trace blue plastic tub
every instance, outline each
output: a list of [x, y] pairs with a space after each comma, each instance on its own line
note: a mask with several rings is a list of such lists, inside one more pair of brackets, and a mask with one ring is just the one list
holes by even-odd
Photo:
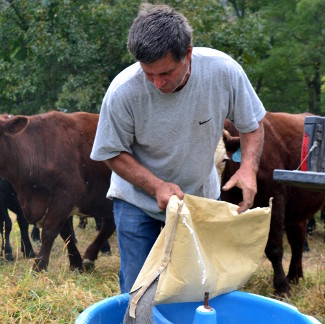
[[[209, 301], [209, 305], [216, 310], [217, 318], [217, 324], [239, 324], [244, 323], [255, 324], [273, 324], [277, 323], [284, 324], [321, 323], [313, 317], [300, 313], [296, 307], [277, 300], [245, 292], [233, 291], [233, 292], [215, 297]], [[129, 298], [129, 294], [123, 294], [105, 299], [89, 307], [78, 316], [75, 324], [82, 324], [123, 323], [123, 318], [128, 304]], [[193, 323], [196, 309], [203, 302], [192, 302], [189, 303], [162, 304], [153, 308], [153, 323], [161, 323], [189, 324]]]

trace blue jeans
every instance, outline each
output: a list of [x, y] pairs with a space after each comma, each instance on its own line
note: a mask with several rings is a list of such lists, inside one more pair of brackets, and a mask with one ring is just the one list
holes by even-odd
[[130, 291], [147, 257], [161, 230], [162, 222], [151, 217], [139, 208], [122, 200], [114, 198], [114, 218], [116, 226], [120, 257], [120, 272], [119, 276], [121, 293], [131, 292]]

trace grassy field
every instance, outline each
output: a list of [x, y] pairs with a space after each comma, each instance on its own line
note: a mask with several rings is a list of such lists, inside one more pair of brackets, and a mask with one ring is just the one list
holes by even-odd
[[[0, 262], [0, 323], [73, 323], [82, 310], [94, 303], [107, 297], [119, 294], [118, 278], [119, 258], [115, 234], [110, 240], [113, 255], [109, 256], [100, 254], [93, 272], [87, 273], [71, 272], [69, 266], [65, 245], [60, 237], [56, 239], [51, 255], [48, 272], [35, 273], [31, 270], [33, 261], [24, 259], [20, 250], [20, 237], [18, 225], [14, 222], [11, 240], [14, 250], [15, 261], [12, 263]], [[318, 222], [316, 230], [309, 239], [311, 252], [305, 253], [303, 258], [305, 278], [297, 285], [292, 287], [290, 298], [283, 300], [297, 307], [300, 312], [314, 316], [321, 322], [325, 324], [325, 258], [324, 229], [322, 224]], [[272, 284], [272, 269], [270, 263], [267, 259], [263, 259], [260, 267], [242, 290], [274, 298]], [[76, 228], [76, 234], [78, 241], [78, 247], [82, 255], [96, 234], [94, 221], [90, 220], [87, 229]], [[290, 257], [287, 244], [285, 244], [284, 266], [287, 272]], [[34, 245], [35, 252], [39, 247]]]

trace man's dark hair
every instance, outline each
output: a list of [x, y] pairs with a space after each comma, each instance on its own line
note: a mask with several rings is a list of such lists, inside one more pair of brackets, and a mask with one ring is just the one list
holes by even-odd
[[148, 64], [156, 61], [171, 53], [176, 61], [182, 60], [188, 52], [189, 47], [192, 43], [192, 29], [187, 20], [182, 14], [177, 12], [172, 8], [166, 5], [154, 5], [146, 3], [141, 5], [140, 10], [129, 31], [128, 44], [128, 48], [132, 55], [139, 61]]

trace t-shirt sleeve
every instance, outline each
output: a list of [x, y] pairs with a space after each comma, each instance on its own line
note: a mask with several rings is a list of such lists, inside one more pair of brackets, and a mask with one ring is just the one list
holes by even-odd
[[134, 124], [131, 111], [129, 111], [126, 103], [122, 101], [123, 96], [119, 96], [108, 89], [103, 101], [100, 112], [98, 125], [90, 158], [94, 160], [101, 161], [112, 158], [118, 155], [123, 151], [132, 154], [131, 146], [132, 146], [134, 139]]
[[261, 101], [255, 91], [243, 69], [239, 68], [233, 79], [233, 92], [232, 102], [230, 106], [230, 112], [228, 118], [233, 121], [235, 125], [239, 132], [243, 133], [247, 133], [255, 130], [258, 128], [258, 124], [263, 118], [266, 112], [264, 107]]

